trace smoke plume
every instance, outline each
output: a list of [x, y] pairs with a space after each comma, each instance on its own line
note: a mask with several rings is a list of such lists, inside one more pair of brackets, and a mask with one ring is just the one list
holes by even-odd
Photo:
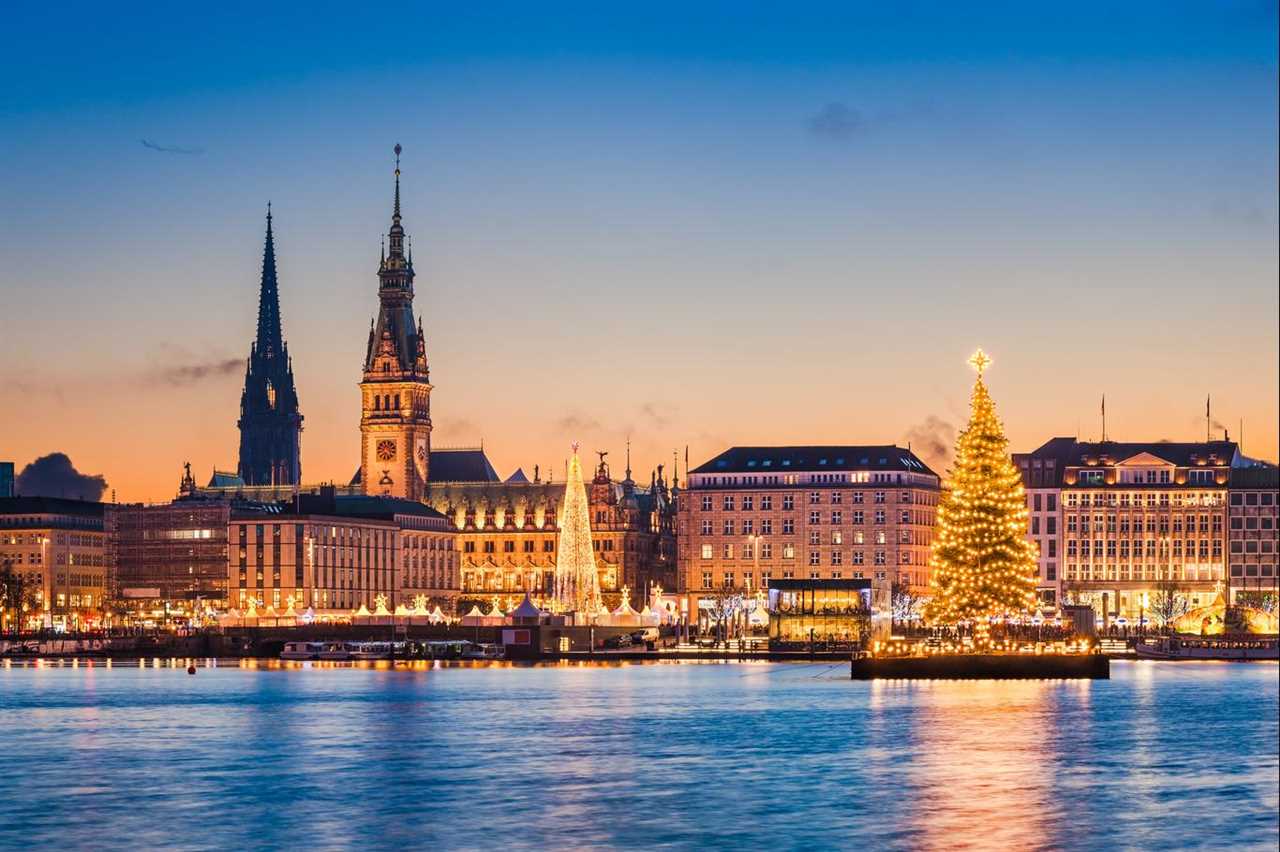
[[905, 438], [913, 451], [919, 457], [940, 476], [944, 475], [951, 463], [956, 434], [955, 427], [938, 417], [930, 414], [924, 421], [909, 428], [905, 434]]

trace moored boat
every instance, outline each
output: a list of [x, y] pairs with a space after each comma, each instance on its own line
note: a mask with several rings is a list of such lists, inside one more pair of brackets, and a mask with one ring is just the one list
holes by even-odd
[[280, 655], [280, 659], [303, 661], [321, 659], [320, 654], [326, 650], [326, 644], [321, 642], [294, 641], [286, 643]]
[[317, 659], [329, 661], [344, 661], [352, 659], [352, 646], [357, 643], [335, 642], [323, 643], [323, 649], [317, 654]]
[[1150, 637], [1143, 640], [1133, 647], [1137, 657], [1151, 659], [1180, 660], [1226, 660], [1239, 661], [1280, 659], [1280, 640], [1276, 637], [1245, 635], [1237, 636], [1225, 635], [1199, 637], [1182, 635]]

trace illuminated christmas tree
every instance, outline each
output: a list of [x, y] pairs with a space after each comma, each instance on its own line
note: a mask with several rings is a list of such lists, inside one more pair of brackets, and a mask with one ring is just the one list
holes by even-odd
[[594, 549], [592, 541], [588, 498], [575, 442], [567, 476], [563, 516], [559, 536], [555, 573], [555, 610], [579, 612], [584, 618], [596, 615], [601, 607], [601, 597]]
[[1037, 571], [1037, 551], [1027, 538], [1028, 516], [1022, 479], [1007, 452], [1007, 440], [982, 376], [990, 360], [980, 349], [969, 361], [979, 373], [972, 392], [970, 421], [958, 438], [948, 491], [943, 494], [937, 511], [937, 531], [930, 559], [936, 593], [926, 606], [926, 618], [933, 623], [947, 623], [1021, 612], [1034, 606]]

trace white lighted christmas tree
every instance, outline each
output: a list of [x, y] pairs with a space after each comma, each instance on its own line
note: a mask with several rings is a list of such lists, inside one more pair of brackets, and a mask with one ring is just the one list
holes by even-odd
[[555, 572], [555, 603], [558, 610], [594, 615], [601, 609], [600, 589], [591, 534], [588, 498], [578, 454], [578, 443], [573, 443], [573, 455], [569, 464]]
[[1034, 606], [1038, 554], [1027, 538], [1028, 515], [1022, 480], [1007, 451], [1007, 440], [982, 377], [991, 360], [979, 349], [969, 361], [979, 373], [972, 392], [970, 421], [959, 436], [947, 490], [938, 504], [936, 535], [930, 559], [935, 591], [926, 608], [926, 618], [933, 623], [947, 623], [1021, 612]]

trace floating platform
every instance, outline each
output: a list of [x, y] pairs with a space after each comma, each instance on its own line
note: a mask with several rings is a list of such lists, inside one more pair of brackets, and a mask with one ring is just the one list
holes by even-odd
[[855, 659], [851, 661], [851, 677], [855, 680], [890, 679], [1109, 679], [1109, 658], [1100, 654], [994, 655], [940, 655], [921, 657], [888, 657]]

